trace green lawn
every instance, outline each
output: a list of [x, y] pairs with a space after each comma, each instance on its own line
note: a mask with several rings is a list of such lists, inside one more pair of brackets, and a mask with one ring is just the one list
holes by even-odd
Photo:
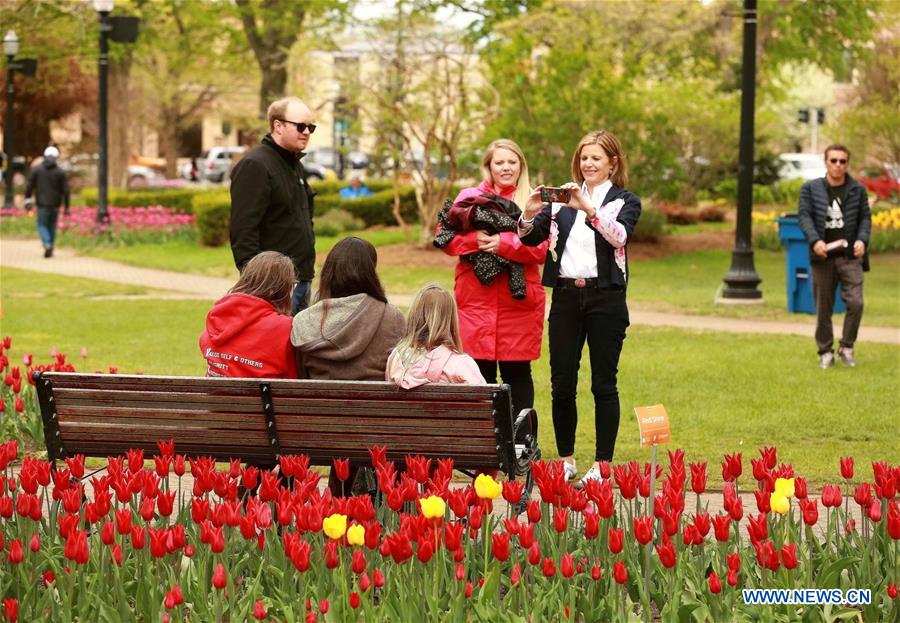
[[[214, 247], [205, 247], [193, 242], [185, 241], [178, 241], [162, 244], [146, 244], [123, 247], [97, 247], [85, 253], [90, 256], [136, 266], [226, 278], [237, 278], [230, 246]], [[404, 233], [400, 228], [380, 228], [356, 232], [352, 234], [368, 240], [376, 246], [409, 242]], [[316, 248], [317, 253], [325, 253], [346, 235], [323, 237], [317, 237]]]
[[[722, 453], [742, 451], [746, 460], [755, 456], [760, 445], [778, 445], [780, 458], [791, 463], [818, 485], [838, 479], [838, 456], [855, 455], [860, 479], [867, 476], [870, 460], [900, 461], [898, 413], [900, 409], [900, 346], [871, 344], [859, 349], [859, 368], [851, 370], [839, 367], [825, 371], [818, 369], [810, 348], [811, 338], [787, 336], [758, 336], [644, 327], [631, 327], [620, 364], [622, 417], [616, 461], [649, 459], [649, 451], [639, 449], [633, 406], [664, 403], [672, 419], [672, 448], [684, 447], [689, 461], [708, 460], [715, 464], [709, 470], [714, 481], [720, 478], [719, 464]], [[197, 342], [209, 306], [208, 302], [120, 298], [148, 293], [140, 288], [5, 269], [0, 270], [2, 309], [0, 335], [12, 335], [12, 363], [18, 365], [24, 352], [33, 352], [37, 363], [47, 362], [51, 345], [68, 354], [78, 370], [96, 370], [116, 366], [122, 372], [197, 375], [205, 373]], [[544, 355], [534, 366], [541, 444], [547, 458], [556, 456], [550, 415], [549, 368], [545, 343]], [[576, 455], [580, 466], [586, 466], [592, 455], [593, 422], [587, 357], [581, 372], [579, 406], [582, 415]], [[83, 362], [78, 354], [84, 345], [89, 349], [89, 359]]]
[[[786, 306], [785, 257], [784, 252], [756, 251], [754, 255], [756, 269], [762, 280], [760, 287], [763, 293], [764, 305], [714, 305], [714, 298], [731, 263], [731, 252], [713, 250], [671, 255], [661, 259], [630, 262], [631, 276], [628, 295], [630, 303], [645, 309], [707, 315], [786, 321], [810, 321], [811, 315], [787, 313]], [[900, 253], [885, 253], [871, 256], [871, 271], [865, 274], [864, 288], [865, 306], [862, 325], [900, 327]]]

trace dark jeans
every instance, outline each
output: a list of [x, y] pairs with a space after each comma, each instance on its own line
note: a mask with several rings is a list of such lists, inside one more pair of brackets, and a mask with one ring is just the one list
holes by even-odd
[[498, 377], [497, 371], [498, 367], [502, 381], [510, 386], [513, 414], [514, 420], [522, 410], [532, 408], [534, 403], [534, 386], [531, 371], [531, 361], [499, 361], [476, 359], [477, 364], [487, 383], [496, 385]]
[[839, 343], [841, 347], [852, 348], [857, 338], [863, 310], [863, 281], [862, 258], [849, 259], [839, 256], [811, 263], [814, 297], [816, 304], [816, 323], [815, 338], [819, 355], [832, 351], [834, 338], [832, 320], [835, 292], [839, 281], [842, 288], [842, 297], [847, 309], [843, 325], [842, 337]]
[[549, 321], [549, 340], [552, 398], [552, 417], [559, 456], [573, 456], [578, 416], [576, 402], [578, 374], [583, 346], [587, 340], [591, 366], [591, 390], [594, 398], [596, 435], [595, 460], [612, 462], [620, 417], [620, 409], [617, 385], [617, 367], [629, 319], [624, 290], [607, 290], [595, 288], [573, 288], [557, 287], [553, 289]]
[[309, 306], [311, 286], [311, 281], [299, 281], [294, 289], [292, 299], [292, 315], [295, 315]]
[[37, 206], [37, 226], [40, 239], [45, 249], [51, 249], [54, 247], [57, 222], [60, 210], [58, 207], [54, 208]]

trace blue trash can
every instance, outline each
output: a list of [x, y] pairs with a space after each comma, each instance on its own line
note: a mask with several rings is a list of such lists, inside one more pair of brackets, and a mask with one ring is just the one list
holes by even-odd
[[[813, 294], [812, 277], [809, 256], [809, 246], [799, 225], [798, 217], [795, 213], [777, 218], [779, 229], [779, 237], [786, 249], [786, 268], [787, 308], [789, 312], [815, 314], [816, 310]], [[846, 311], [846, 307], [841, 297], [841, 287], [838, 283], [833, 313], [842, 313]]]

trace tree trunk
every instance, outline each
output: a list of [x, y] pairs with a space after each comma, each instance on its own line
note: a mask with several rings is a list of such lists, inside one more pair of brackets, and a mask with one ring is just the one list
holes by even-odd
[[125, 188], [128, 181], [128, 163], [131, 152], [131, 130], [132, 121], [130, 112], [130, 71], [132, 62], [130, 53], [124, 57], [117, 59], [111, 59], [109, 65], [109, 115], [108, 119], [109, 125], [108, 162], [109, 183], [113, 187]]
[[[178, 140], [179, 130], [176, 123], [166, 123], [158, 128], [161, 150], [161, 154], [166, 160], [166, 167], [165, 174], [167, 178], [176, 178], [178, 150]], [[166, 116], [161, 118], [165, 120]]]
[[286, 66], [287, 60], [286, 54], [272, 54], [268, 59], [266, 63], [260, 62], [260, 67], [262, 71], [262, 77], [260, 89], [260, 118], [265, 119], [268, 107], [272, 102], [285, 96], [286, 94], [287, 74]]

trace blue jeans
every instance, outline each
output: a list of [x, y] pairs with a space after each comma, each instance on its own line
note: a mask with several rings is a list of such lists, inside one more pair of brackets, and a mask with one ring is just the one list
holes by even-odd
[[295, 315], [308, 307], [310, 298], [311, 285], [311, 281], [299, 281], [295, 287], [292, 298], [292, 315]]
[[54, 247], [56, 229], [59, 212], [59, 208], [42, 207], [38, 205], [37, 210], [37, 227], [40, 238], [45, 249], [50, 249]]

